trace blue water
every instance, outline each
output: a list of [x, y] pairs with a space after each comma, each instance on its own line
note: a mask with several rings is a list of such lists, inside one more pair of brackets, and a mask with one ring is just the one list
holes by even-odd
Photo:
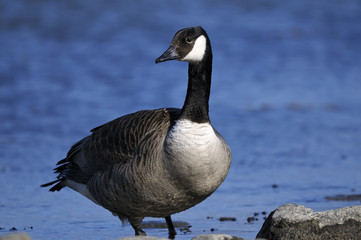
[[[254, 238], [263, 223], [263, 215], [258, 215], [259, 221], [248, 223], [247, 218], [263, 211], [268, 213], [281, 204], [298, 203], [319, 211], [360, 204], [360, 202], [326, 201], [324, 197], [340, 194], [361, 194], [361, 188], [361, 4], [359, 0], [279, 1], [274, 0], [182, 1], [118, 1], [74, 0], [70, 1], [42, 0], [24, 0], [12, 1], [0, 0], [0, 235], [6, 235], [13, 226], [19, 231], [26, 231], [33, 239], [115, 239], [134, 234], [129, 224], [122, 228], [121, 223], [107, 211], [67, 188], [59, 193], [50, 193], [38, 186], [53, 179], [52, 169], [58, 160], [63, 158], [71, 145], [81, 138], [89, 134], [89, 130], [119, 116], [142, 109], [166, 107], [181, 107], [185, 98], [187, 63], [169, 62], [156, 65], [154, 61], [168, 46], [175, 32], [186, 26], [203, 25], [211, 39], [214, 53], [213, 78], [210, 105], [212, 123], [228, 142], [232, 150], [233, 163], [226, 181], [210, 198], [193, 208], [173, 216], [174, 221], [185, 221], [192, 225], [190, 233], [179, 233], [176, 239], [188, 239], [202, 233], [225, 233], [245, 238]], [[167, 229], [145, 229], [149, 236], [167, 237]], [[236, 222], [219, 222], [219, 217], [236, 217]], [[149, 218], [144, 221], [158, 220]]]

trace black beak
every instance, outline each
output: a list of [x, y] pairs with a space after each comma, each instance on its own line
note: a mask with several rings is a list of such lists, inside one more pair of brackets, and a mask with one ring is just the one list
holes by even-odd
[[174, 60], [179, 58], [179, 56], [176, 51], [176, 47], [174, 46], [170, 46], [162, 55], [155, 60], [155, 63], [158, 63], [170, 60]]

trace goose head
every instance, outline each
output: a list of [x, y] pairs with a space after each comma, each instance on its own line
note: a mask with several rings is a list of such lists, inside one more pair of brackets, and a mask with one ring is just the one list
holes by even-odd
[[212, 55], [210, 41], [205, 30], [200, 26], [192, 27], [179, 30], [174, 36], [169, 48], [159, 57], [154, 62], [158, 63], [170, 60], [176, 60], [188, 62], [192, 64], [196, 64], [201, 62], [208, 58], [212, 58]]

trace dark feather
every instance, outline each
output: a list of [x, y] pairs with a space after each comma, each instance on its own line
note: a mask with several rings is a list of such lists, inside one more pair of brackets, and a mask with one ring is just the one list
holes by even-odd
[[160, 131], [167, 132], [168, 130], [180, 116], [180, 109], [168, 108], [169, 109], [146, 110], [140, 111], [123, 116], [91, 130], [92, 134], [73, 145], [65, 158], [58, 162], [54, 172], [58, 174], [57, 180], [42, 185], [42, 187], [47, 187], [56, 183], [59, 183], [49, 190], [54, 191], [58, 191], [64, 186], [63, 182], [67, 179], [80, 183], [86, 184], [93, 175], [97, 172], [107, 169], [115, 164], [123, 165], [135, 158], [136, 150], [141, 142], [144, 142], [145, 138], [149, 137], [149, 133]]

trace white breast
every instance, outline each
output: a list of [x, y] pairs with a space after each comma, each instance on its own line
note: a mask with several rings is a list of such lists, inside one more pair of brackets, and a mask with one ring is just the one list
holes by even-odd
[[187, 185], [186, 187], [191, 188], [197, 192], [201, 192], [214, 191], [222, 182], [228, 172], [230, 161], [229, 155], [224, 145], [223, 140], [218, 137], [210, 123], [196, 123], [189, 120], [179, 120], [173, 127], [168, 134], [166, 141], [166, 148], [165, 150], [169, 158], [169, 164], [172, 174], [178, 177], [180, 181]]
[[169, 142], [177, 141], [177, 149], [179, 146], [180, 150], [191, 150], [198, 151], [204, 154], [207, 152], [205, 148], [209, 146], [212, 142], [216, 140], [214, 137], [216, 137], [214, 131], [212, 127], [209, 123], [196, 123], [189, 120], [179, 120], [173, 127], [169, 133], [168, 138]]

